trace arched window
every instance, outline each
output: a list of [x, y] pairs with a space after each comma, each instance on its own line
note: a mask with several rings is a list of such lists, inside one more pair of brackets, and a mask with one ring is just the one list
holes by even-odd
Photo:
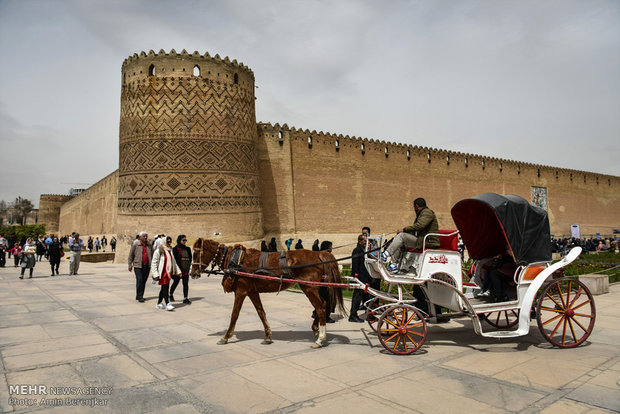
[[360, 149], [361, 147], [361, 152], [363, 156], [365, 153], [365, 145], [366, 144], [362, 143]]
[[428, 163], [431, 163], [431, 154], [429, 151], [427, 154], [427, 159]]
[[313, 140], [311, 136], [308, 136], [307, 140], [309, 148], [312, 148], [312, 142]]
[[281, 140], [283, 139], [283, 133], [284, 132], [280, 131], [278, 133], [278, 139]]
[[336, 139], [335, 141], [335, 145], [336, 151], [339, 151], [340, 147], [340, 143], [339, 139]]
[[485, 170], [485, 160], [483, 159], [481, 163], [482, 169]]
[[195, 65], [193, 69], [193, 76], [198, 77], [200, 76], [200, 67], [197, 65]]
[[468, 168], [468, 159], [466, 156], [465, 161], [465, 167]]
[[450, 164], [450, 157], [448, 156], [446, 156], [446, 162], [449, 167]]
[[149, 76], [155, 76], [156, 73], [154, 64], [151, 64], [149, 67], [149, 68], [148, 72]]
[[385, 157], [388, 158], [389, 155], [388, 148], [386, 145], [384, 148]]
[[234, 75], [233, 82], [234, 80], [234, 84], [238, 84], [238, 75], [236, 72]]
[[406, 154], [408, 160], [410, 160], [411, 156], [411, 153], [409, 149], [407, 149]]

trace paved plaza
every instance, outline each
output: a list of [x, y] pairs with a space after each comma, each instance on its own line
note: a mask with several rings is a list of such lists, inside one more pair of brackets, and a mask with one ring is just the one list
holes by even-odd
[[[246, 301], [238, 322], [235, 336], [228, 345], [216, 345], [228, 325], [234, 295], [222, 292], [219, 276], [190, 281], [191, 306], [176, 302], [177, 308], [171, 312], [155, 309], [159, 286], [148, 284], [145, 304], [135, 301], [135, 279], [126, 266], [107, 263], [81, 263], [79, 276], [68, 276], [68, 261], [63, 259], [60, 277], [49, 277], [47, 261], [37, 264], [33, 279], [18, 280], [18, 268], [0, 268], [0, 353], [1, 357], [0, 404], [1, 412], [76, 413], [264, 413], [268, 412], [299, 413], [597, 413], [620, 412], [620, 285], [613, 285], [609, 294], [596, 296], [597, 318], [594, 332], [587, 344], [575, 349], [554, 349], [541, 337], [534, 321], [529, 336], [499, 341], [474, 335], [470, 319], [457, 319], [445, 324], [430, 325], [425, 345], [414, 355], [396, 356], [386, 352], [368, 326], [341, 319], [328, 326], [328, 346], [317, 350], [309, 348], [314, 340], [310, 327], [311, 306], [304, 295], [289, 291], [261, 296], [273, 331], [274, 344], [262, 345], [263, 329], [250, 300]], [[176, 299], [182, 299], [182, 286], [178, 287]]]

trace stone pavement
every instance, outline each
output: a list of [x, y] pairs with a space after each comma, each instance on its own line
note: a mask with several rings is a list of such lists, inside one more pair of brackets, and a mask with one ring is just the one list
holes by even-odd
[[[273, 332], [273, 345], [261, 345], [263, 329], [250, 301], [246, 301], [237, 325], [236, 336], [228, 345], [215, 345], [228, 325], [233, 296], [222, 292], [219, 277], [190, 280], [191, 305], [179, 304], [172, 313], [155, 309], [158, 286], [147, 284], [147, 303], [135, 302], [135, 279], [125, 266], [108, 263], [81, 263], [79, 277], [67, 276], [68, 264], [63, 260], [61, 270], [65, 276], [49, 277], [47, 261], [36, 266], [34, 279], [19, 280], [17, 268], [0, 268], [0, 369], [0, 408], [2, 412], [77, 413], [117, 412], [179, 413], [226, 412], [243, 413], [375, 413], [379, 412], [424, 413], [507, 413], [599, 413], [620, 411], [620, 285], [611, 286], [611, 293], [596, 297], [597, 319], [593, 335], [585, 346], [574, 349], [554, 349], [541, 337], [534, 321], [529, 336], [501, 341], [475, 336], [469, 319], [453, 320], [446, 324], [430, 325], [426, 343], [416, 355], [398, 356], [387, 353], [366, 325], [351, 323], [344, 319], [328, 326], [328, 347], [312, 350], [311, 307], [304, 295], [291, 292], [263, 295], [263, 301]], [[176, 298], [182, 297], [180, 285]]]

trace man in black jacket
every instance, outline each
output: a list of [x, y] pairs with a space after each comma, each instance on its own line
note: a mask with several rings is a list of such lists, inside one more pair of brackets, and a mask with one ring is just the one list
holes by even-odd
[[[366, 268], [364, 263], [367, 240], [366, 234], [362, 234], [358, 236], [358, 243], [352, 254], [352, 261], [351, 274], [363, 283], [368, 284], [372, 283], [372, 279]], [[364, 322], [357, 314], [358, 311], [363, 298], [364, 291], [361, 289], [354, 289], [349, 319], [349, 322]]]

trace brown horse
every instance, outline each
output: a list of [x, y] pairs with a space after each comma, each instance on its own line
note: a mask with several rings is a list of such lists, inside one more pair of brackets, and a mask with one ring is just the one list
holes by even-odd
[[[326, 251], [293, 250], [286, 253], [286, 265], [291, 275], [285, 275], [278, 252], [268, 253], [266, 262], [260, 263], [261, 251], [239, 245], [229, 247], [209, 239], [198, 239], [193, 245], [193, 261], [191, 271], [192, 276], [199, 276], [212, 262], [224, 271], [223, 287], [225, 292], [234, 292], [235, 298], [229, 328], [217, 344], [226, 344], [232, 336], [244, 299], [249, 296], [263, 324], [265, 332], [264, 344], [272, 344], [271, 333], [260, 298], [260, 293], [277, 292], [291, 287], [294, 283], [262, 279], [230, 273], [229, 264], [232, 258], [246, 273], [255, 273], [260, 267], [268, 269], [268, 274], [284, 275], [284, 279], [295, 279], [301, 281], [323, 282], [323, 275], [327, 275], [327, 283], [341, 283], [341, 277], [333, 255]], [[312, 325], [313, 334], [318, 337], [312, 348], [318, 348], [324, 345], [326, 338], [326, 304], [319, 294], [319, 286], [300, 284], [301, 289], [305, 294], [316, 311], [316, 316]], [[330, 287], [331, 303], [336, 303], [341, 313], [345, 314], [341, 288]], [[239, 256], [239, 248], [245, 253]]]

